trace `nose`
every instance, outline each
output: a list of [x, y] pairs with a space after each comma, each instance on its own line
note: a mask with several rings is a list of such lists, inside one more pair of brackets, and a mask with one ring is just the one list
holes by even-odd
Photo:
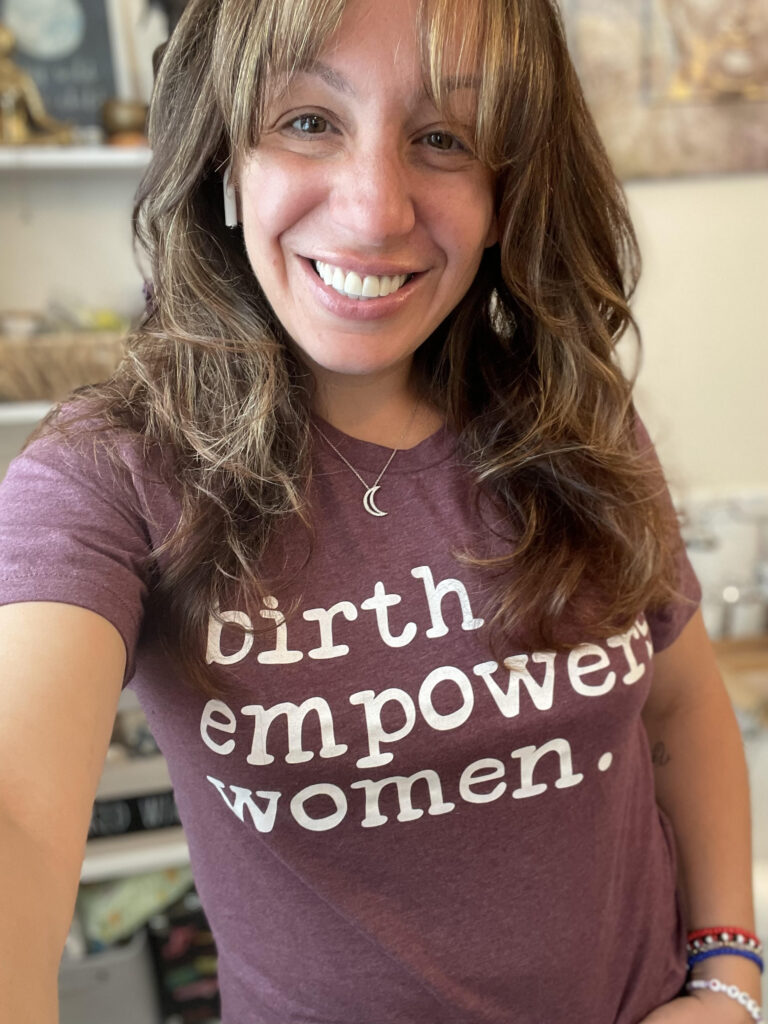
[[340, 228], [347, 230], [356, 243], [382, 247], [406, 236], [412, 231], [416, 221], [415, 197], [413, 176], [401, 154], [390, 150], [385, 152], [381, 146], [358, 153], [348, 153], [344, 161], [344, 173], [339, 173], [332, 187], [331, 202], [331, 214], [334, 221]]

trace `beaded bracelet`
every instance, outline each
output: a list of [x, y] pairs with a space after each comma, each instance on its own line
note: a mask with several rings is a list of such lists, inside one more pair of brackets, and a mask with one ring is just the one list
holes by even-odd
[[764, 970], [764, 963], [762, 957], [755, 953], [749, 950], [727, 946], [723, 947], [708, 949], [689, 956], [687, 962], [689, 970], [696, 964], [716, 956], [729, 955], [739, 956], [750, 960], [756, 964], [762, 974]]
[[759, 938], [755, 934], [741, 929], [727, 927], [702, 929], [688, 933], [687, 940], [687, 948], [690, 953], [698, 952], [702, 948], [717, 944], [735, 944], [749, 949], [758, 954], [762, 954], [762, 945]]
[[736, 985], [729, 985], [717, 979], [691, 981], [686, 986], [686, 991], [707, 989], [713, 992], [722, 994], [739, 1003], [749, 1014], [753, 1021], [759, 1022], [764, 1020], [760, 1005], [744, 991], [739, 989]]
[[760, 943], [759, 938], [753, 933], [741, 928], [728, 926], [714, 927], [699, 929], [688, 932], [686, 940], [690, 943], [697, 939], [701, 939], [711, 935], [721, 939], [723, 941], [743, 941], [751, 940], [756, 944]]
[[694, 955], [700, 952], [712, 949], [724, 948], [736, 950], [745, 950], [762, 957], [763, 951], [762, 944], [754, 945], [745, 945], [744, 943], [730, 942], [714, 942], [708, 943], [697, 940], [693, 943], [687, 944], [686, 948], [688, 955]]
[[762, 944], [755, 947], [747, 947], [741, 944], [731, 942], [728, 943], [698, 944], [700, 943], [689, 944], [686, 948], [689, 957], [698, 953], [721, 949], [738, 953], [745, 952], [761, 957], [763, 953]]

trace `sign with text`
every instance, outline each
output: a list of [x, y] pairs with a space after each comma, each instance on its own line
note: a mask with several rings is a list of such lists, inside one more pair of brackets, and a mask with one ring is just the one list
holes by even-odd
[[16, 48], [11, 58], [33, 77], [42, 96], [47, 112], [55, 118], [83, 126], [101, 125], [101, 104], [116, 93], [115, 76], [108, 11], [108, 0], [0, 0], [0, 20], [12, 30], [16, 40]]

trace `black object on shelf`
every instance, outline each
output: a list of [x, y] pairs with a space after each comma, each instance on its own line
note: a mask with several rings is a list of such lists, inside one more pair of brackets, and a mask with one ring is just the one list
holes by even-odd
[[220, 1007], [217, 971], [217, 954], [213, 938], [196, 892], [192, 890], [163, 913], [150, 918], [148, 929], [165, 1018], [184, 1024], [218, 1024]]
[[172, 791], [141, 796], [104, 800], [97, 800], [94, 804], [88, 838], [93, 839], [130, 833], [172, 827], [180, 823], [177, 809]]

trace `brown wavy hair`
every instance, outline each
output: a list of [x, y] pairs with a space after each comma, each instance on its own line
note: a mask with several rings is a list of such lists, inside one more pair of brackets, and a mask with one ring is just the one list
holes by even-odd
[[[474, 145], [477, 157], [495, 171], [500, 240], [486, 252], [474, 283], [452, 314], [415, 354], [414, 373], [423, 393], [442, 411], [480, 488], [503, 502], [514, 543], [505, 557], [486, 562], [465, 552], [464, 559], [484, 566], [495, 585], [497, 626], [524, 634], [536, 646], [561, 647], [628, 628], [639, 610], [661, 605], [673, 591], [676, 530], [658, 466], [638, 442], [629, 381], [616, 362], [616, 344], [629, 328], [640, 343], [629, 305], [639, 271], [638, 249], [624, 199], [583, 98], [555, 3], [545, 0], [423, 0], [420, 21], [425, 85], [449, 118], [439, 83], [461, 60], [472, 60], [480, 75]], [[153, 158], [138, 192], [134, 214], [135, 237], [149, 264], [154, 298], [129, 340], [126, 357], [111, 381], [87, 392], [109, 426], [130, 430], [170, 452], [182, 510], [177, 527], [164, 546], [164, 567], [153, 593], [169, 647], [197, 685], [211, 685], [202, 643], [209, 617], [235, 586], [247, 603], [262, 591], [257, 567], [278, 525], [291, 515], [299, 526], [312, 529], [305, 498], [310, 471], [311, 379], [292, 353], [247, 260], [241, 233], [223, 225], [221, 171], [257, 144], [269, 84], [311, 63], [341, 18], [345, 0], [191, 0], [160, 61], [150, 118]]]

